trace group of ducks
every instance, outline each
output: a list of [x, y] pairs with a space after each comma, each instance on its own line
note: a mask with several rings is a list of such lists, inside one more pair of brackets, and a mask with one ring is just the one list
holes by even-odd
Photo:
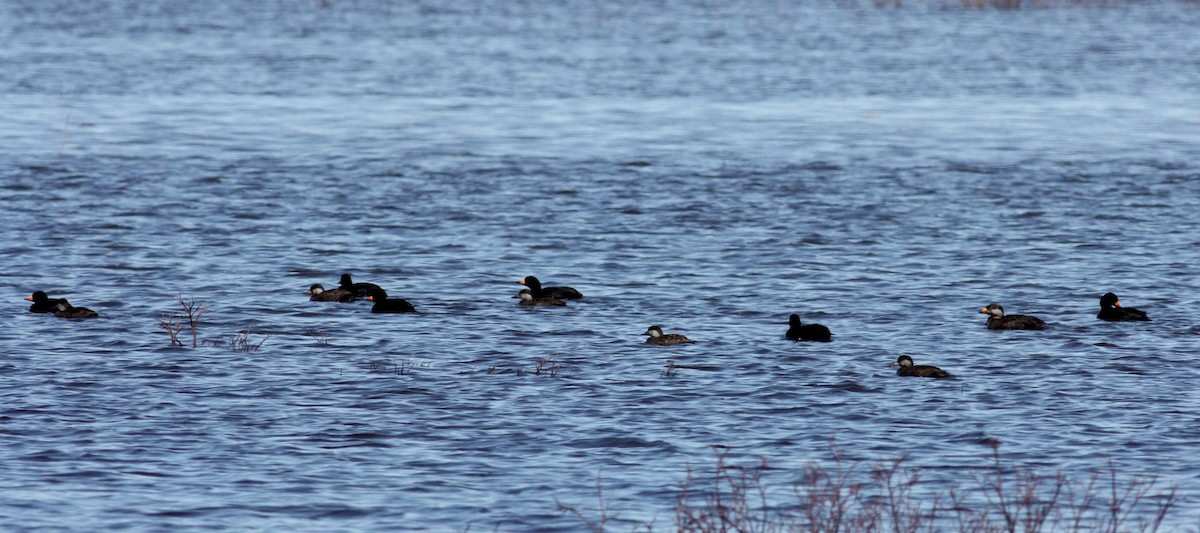
[[[987, 328], [993, 330], [1044, 330], [1046, 325], [1044, 321], [1036, 317], [1023, 315], [1006, 315], [1001, 305], [993, 303], [979, 311], [988, 315]], [[1100, 297], [1100, 311], [1097, 316], [1098, 319], [1109, 321], [1149, 321], [1148, 313], [1137, 309], [1122, 307], [1116, 294], [1109, 292]], [[949, 377], [949, 373], [935, 366], [929, 365], [915, 365], [911, 357], [902, 354], [891, 366], [899, 366], [897, 374], [901, 376], [928, 377], [940, 378]]]
[[[341, 275], [338, 288], [327, 290], [320, 284], [312, 284], [307, 293], [312, 301], [337, 302], [350, 302], [363, 298], [374, 303], [371, 313], [416, 313], [415, 307], [404, 299], [390, 298], [380, 286], [370, 283], [356, 283], [347, 272]], [[517, 281], [526, 287], [514, 296], [520, 306], [565, 306], [567, 301], [580, 299], [584, 296], [573, 287], [559, 286], [543, 287], [535, 276], [527, 276]], [[1001, 305], [993, 302], [979, 312], [988, 315], [986, 326], [991, 330], [1044, 330], [1046, 323], [1037, 317], [1022, 315], [1007, 315]], [[29, 310], [34, 313], [51, 313], [62, 318], [98, 318], [99, 314], [85, 307], [74, 307], [64, 298], [52, 299], [44, 291], [37, 291], [25, 299], [33, 302]], [[1138, 309], [1122, 307], [1116, 294], [1109, 292], [1100, 297], [1100, 311], [1096, 318], [1108, 321], [1150, 321], [1147, 313]], [[787, 339], [797, 341], [831, 342], [832, 338], [830, 329], [820, 324], [803, 324], [797, 313], [789, 316], [789, 328], [784, 335]], [[902, 355], [890, 365], [899, 367], [897, 374], [901, 376], [930, 377], [938, 378], [949, 377], [949, 373], [935, 366], [927, 365], [916, 365], [910, 356]], [[694, 343], [683, 334], [665, 333], [660, 325], [651, 325], [644, 333], [649, 344], [665, 346]]]
[[[371, 313], [416, 313], [415, 307], [406, 300], [389, 298], [384, 290], [377, 285], [370, 283], [355, 283], [347, 272], [341, 276], [338, 288], [327, 290], [320, 284], [312, 284], [306, 294], [310, 294], [310, 301], [351, 302], [362, 297], [374, 302]], [[518, 281], [529, 288], [520, 290], [514, 298], [520, 299], [519, 306], [566, 306], [566, 300], [583, 298], [582, 294], [572, 287], [542, 287], [539, 280], [533, 276], [528, 276]]]
[[[831, 331], [826, 326], [819, 324], [803, 324], [796, 313], [789, 316], [789, 328], [784, 335], [788, 340], [799, 341], [831, 342], [832, 338]], [[647, 343], [658, 345], [673, 345], [691, 343], [695, 342], [680, 334], [665, 334], [660, 325], [651, 325], [643, 335], [649, 336]]]
[[311, 294], [310, 301], [350, 302], [362, 298], [374, 302], [371, 313], [413, 313], [417, 311], [411, 303], [403, 299], [395, 298], [389, 298], [386, 292], [379, 286], [375, 284], [362, 282], [357, 283], [353, 281], [350, 273], [341, 275], [338, 288], [327, 290], [320, 284], [312, 284], [306, 294]]
[[73, 307], [66, 298], [51, 299], [44, 291], [37, 291], [25, 299], [33, 302], [29, 310], [34, 313], [53, 313], [54, 316], [65, 318], [98, 318], [99, 314], [92, 310], [84, 307]]
[[[414, 312], [412, 305], [403, 300], [388, 300], [385, 293], [375, 285], [364, 283], [353, 283], [349, 274], [343, 274], [339, 288], [327, 292], [318, 284], [312, 286], [309, 291], [314, 301], [351, 301], [359, 294], [370, 292], [376, 304], [371, 312]], [[567, 301], [584, 298], [579, 291], [571, 287], [561, 286], [543, 287], [535, 276], [526, 276], [517, 282], [527, 286], [515, 295], [521, 306], [565, 306]], [[1023, 315], [1006, 315], [1002, 306], [993, 302], [979, 312], [988, 315], [986, 326], [991, 330], [1044, 330], [1046, 325], [1044, 321], [1036, 317]], [[1138, 309], [1121, 307], [1118, 296], [1110, 292], [1100, 298], [1101, 309], [1096, 318], [1108, 321], [1149, 321], [1148, 314]], [[820, 324], [803, 324], [798, 314], [792, 314], [789, 318], [789, 328], [784, 335], [787, 339], [797, 341], [831, 342], [832, 334], [828, 327]], [[897, 375], [902, 376], [943, 378], [951, 376], [947, 371], [931, 365], [916, 365], [909, 355], [901, 355], [890, 366], [898, 366]], [[686, 335], [675, 333], [665, 333], [660, 325], [651, 325], [644, 333], [649, 344], [664, 346], [694, 343]], [[403, 304], [393, 304], [389, 302], [403, 302]]]

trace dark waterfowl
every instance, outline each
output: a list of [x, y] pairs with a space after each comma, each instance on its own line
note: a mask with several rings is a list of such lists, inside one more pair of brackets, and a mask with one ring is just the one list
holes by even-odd
[[345, 289], [338, 288], [330, 290], [325, 290], [322, 284], [313, 284], [307, 292], [305, 293], [311, 295], [310, 301], [343, 302], [350, 302], [355, 300], [356, 298], [353, 292]]
[[526, 276], [517, 282], [528, 287], [532, 293], [535, 299], [551, 298], [564, 299], [580, 299], [584, 296], [578, 291], [571, 287], [560, 286], [550, 287], [543, 287], [538, 279], [533, 276]]
[[339, 289], [349, 291], [357, 298], [365, 298], [370, 297], [375, 290], [381, 290], [380, 286], [370, 283], [354, 283], [349, 273], [344, 273], [340, 279]]
[[695, 342], [680, 334], [664, 334], [661, 326], [655, 325], [651, 325], [643, 335], [648, 335], [647, 343], [664, 346], [691, 343]]
[[534, 298], [531, 289], [522, 289], [514, 298], [520, 298], [519, 305], [524, 306], [564, 306], [567, 304], [564, 300], [556, 298]]
[[377, 288], [367, 299], [374, 302], [371, 313], [411, 313], [416, 312], [415, 307], [410, 303], [403, 299], [389, 299], [385, 291]]
[[59, 300], [50, 298], [44, 291], [36, 291], [26, 298], [27, 301], [32, 301], [33, 303], [28, 310], [33, 313], [49, 313], [55, 311]]
[[825, 325], [815, 324], [802, 325], [800, 318], [797, 314], [791, 314], [789, 320], [789, 328], [786, 333], [786, 337], [791, 340], [802, 341], [806, 341], [831, 342], [831, 332]]
[[1044, 321], [1036, 317], [1023, 315], [1005, 315], [1003, 307], [996, 303], [991, 303], [979, 312], [989, 315], [987, 321], [987, 328], [993, 330], [1042, 330], [1046, 327]]
[[911, 357], [907, 355], [900, 355], [896, 361], [890, 364], [890, 366], [898, 366], [897, 376], [926, 377], [941, 378], [950, 377], [949, 373], [935, 366], [927, 365], [915, 365]]
[[1097, 316], [1098, 319], [1109, 321], [1149, 321], [1150, 319], [1146, 312], [1133, 308], [1122, 307], [1119, 301], [1118, 296], [1111, 292], [1102, 296], [1100, 300], [1101, 309]]
[[57, 300], [54, 313], [55, 317], [70, 318], [97, 318], [100, 316], [94, 311], [84, 307], [72, 307], [66, 298]]

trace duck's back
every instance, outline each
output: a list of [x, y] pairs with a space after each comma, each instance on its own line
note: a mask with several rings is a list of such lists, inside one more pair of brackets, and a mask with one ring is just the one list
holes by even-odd
[[795, 326], [790, 327], [786, 334], [788, 339], [802, 341], [810, 341], [827, 342], [831, 341], [831, 332], [826, 326], [818, 324], [809, 324], [805, 325]]
[[371, 313], [416, 313], [415, 307], [409, 302], [403, 299], [385, 299], [381, 300], [376, 300]]
[[380, 289], [379, 285], [363, 282], [357, 282], [347, 286], [340, 286], [337, 290], [344, 290], [350, 292], [356, 297], [361, 298], [370, 296], [375, 291]]
[[1151, 321], [1147, 313], [1135, 308], [1124, 308], [1110, 307], [1108, 308], [1102, 308], [1097, 317], [1102, 320], [1111, 321]]
[[1045, 329], [1045, 322], [1036, 317], [1024, 315], [1007, 315], [999, 318], [993, 317], [989, 317], [987, 325], [988, 329], [997, 330], [1041, 330]]
[[685, 336], [681, 334], [665, 334], [658, 337], [651, 337], [647, 339], [647, 342], [652, 344], [665, 346], [689, 343], [693, 342]]
[[556, 298], [533, 298], [529, 299], [524, 299], [518, 303], [523, 306], [564, 306], [567, 304], [564, 300]]
[[544, 287], [536, 297], [538, 299], [557, 299], [561, 300], [574, 299], [582, 299], [583, 295], [577, 290], [571, 287]]
[[914, 366], [905, 366], [900, 368], [897, 373], [901, 376], [926, 377], [941, 378], [950, 377], [949, 373], [937, 367], [929, 365], [916, 365]]
[[58, 303], [57, 298], [52, 300], [44, 301], [33, 303], [28, 310], [33, 313], [50, 313], [54, 311]]
[[82, 307], [71, 307], [67, 309], [55, 311], [54, 314], [56, 317], [67, 318], [97, 318], [99, 317], [98, 313], [90, 309]]
[[311, 295], [310, 301], [339, 302], [350, 302], [356, 299], [355, 293], [340, 288], [336, 288]]

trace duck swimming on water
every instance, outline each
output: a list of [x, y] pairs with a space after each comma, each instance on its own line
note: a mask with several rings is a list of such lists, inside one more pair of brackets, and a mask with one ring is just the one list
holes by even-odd
[[1036, 317], [1023, 315], [1005, 315], [1003, 307], [996, 303], [991, 303], [979, 312], [989, 315], [987, 321], [987, 328], [991, 330], [1041, 330], [1045, 329], [1045, 322]]
[[352, 291], [346, 290], [341, 288], [337, 288], [330, 290], [325, 290], [321, 284], [312, 284], [306, 294], [311, 294], [310, 301], [343, 302], [349, 302], [353, 301], [357, 298]]
[[819, 324], [812, 324], [802, 325], [800, 318], [797, 314], [791, 314], [789, 320], [789, 328], [786, 333], [786, 337], [791, 340], [800, 341], [806, 341], [831, 342], [831, 332], [827, 327]]
[[68, 318], [97, 318], [100, 316], [94, 311], [84, 307], [74, 307], [69, 304], [68, 300], [64, 298], [57, 301], [54, 313], [55, 317]]
[[1103, 295], [1100, 300], [1101, 309], [1097, 316], [1098, 319], [1109, 321], [1151, 321], [1147, 313], [1138, 309], [1122, 307], [1117, 296], [1114, 293], [1110, 292]]
[[385, 291], [377, 288], [367, 299], [374, 302], [371, 313], [416, 313], [415, 306], [403, 299], [389, 299]]
[[652, 344], [665, 346], [682, 344], [695, 342], [680, 334], [664, 334], [660, 325], [651, 325], [643, 335], [649, 336], [646, 342]]
[[564, 300], [556, 298], [534, 298], [531, 289], [522, 289], [513, 298], [520, 298], [519, 305], [524, 306], [564, 306], [567, 304]]
[[579, 291], [571, 287], [561, 286], [543, 287], [538, 279], [533, 276], [526, 276], [517, 282], [528, 287], [535, 299], [550, 298], [565, 299], [580, 299], [584, 297]]
[[28, 310], [33, 313], [49, 313], [55, 311], [58, 303], [60, 299], [51, 299], [44, 291], [36, 291], [26, 298], [27, 301], [32, 301], [33, 303]]
[[344, 273], [340, 279], [339, 289], [345, 290], [351, 292], [356, 298], [366, 298], [372, 295], [373, 291], [382, 289], [378, 285], [362, 282], [354, 283], [349, 273]]
[[907, 355], [900, 355], [896, 361], [890, 364], [890, 366], [898, 366], [897, 375], [901, 376], [942, 378], [951, 377], [949, 373], [935, 366], [927, 365], [915, 365], [911, 357]]

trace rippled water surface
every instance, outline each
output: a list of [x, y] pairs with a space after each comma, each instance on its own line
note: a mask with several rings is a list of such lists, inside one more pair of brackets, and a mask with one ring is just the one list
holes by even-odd
[[[1194, 526], [1200, 511], [1200, 399], [1197, 363], [1200, 244], [1200, 38], [1200, 9], [1189, 3], [980, 11], [924, 3], [896, 9], [829, 3], [723, 2], [403, 3], [334, 1], [329, 3], [13, 2], [0, 3], [0, 283], [6, 296], [0, 338], [0, 530], [580, 530], [580, 520], [556, 511], [560, 502], [595, 516], [598, 483], [621, 530], [651, 521], [668, 530], [687, 467], [710, 468], [714, 445], [730, 446], [733, 461], [771, 460], [775, 484], [793, 483], [806, 461], [829, 461], [831, 438], [846, 457], [873, 460], [907, 456], [937, 487], [959, 482], [990, 463], [994, 438], [1006, 462], [1082, 477], [1113, 462], [1121, 473], [1178, 485], [1184, 502], [1173, 520]], [[417, 315], [371, 315], [369, 303], [329, 304], [306, 301], [310, 283], [334, 286], [343, 271], [415, 303]], [[207, 304], [199, 348], [172, 347], [158, 319], [178, 310], [177, 294]], [[587, 295], [563, 309], [516, 307], [517, 278], [531, 274]], [[28, 313], [24, 297], [37, 289], [99, 311], [99, 320], [73, 321]], [[990, 332], [978, 310], [992, 301], [1049, 322], [1045, 332]], [[1110, 290], [1154, 317], [1148, 324], [1096, 321], [1097, 297]], [[797, 345], [782, 338], [790, 312], [833, 329], [834, 343]], [[953, 380], [902, 379], [887, 364], [904, 352], [953, 372]], [[648, 347], [640, 335], [652, 323], [693, 338], [692, 346]], [[247, 328], [260, 349], [242, 352], [215, 343]]]

